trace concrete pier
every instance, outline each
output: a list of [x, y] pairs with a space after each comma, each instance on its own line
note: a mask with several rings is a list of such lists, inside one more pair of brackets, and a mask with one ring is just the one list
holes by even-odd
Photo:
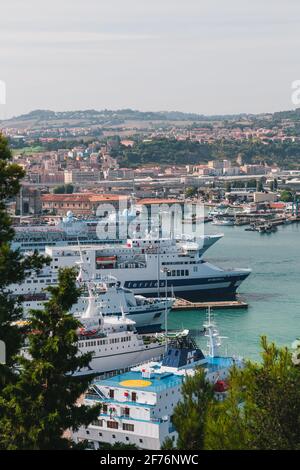
[[191, 302], [185, 299], [177, 298], [173, 306], [172, 310], [186, 310], [205, 309], [209, 308], [216, 309], [242, 308], [248, 308], [248, 304], [244, 301], [240, 299], [229, 301], [224, 301], [202, 302]]

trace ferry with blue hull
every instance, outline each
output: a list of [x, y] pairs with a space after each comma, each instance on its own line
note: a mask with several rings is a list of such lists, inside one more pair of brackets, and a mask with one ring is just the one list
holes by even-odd
[[35, 308], [31, 301], [42, 301], [45, 296], [45, 288], [49, 285], [56, 285], [58, 278], [58, 269], [78, 265], [83, 259], [86, 271], [86, 280], [98, 281], [108, 276], [112, 276], [116, 279], [120, 288], [131, 291], [136, 295], [160, 298], [173, 296], [192, 301], [225, 300], [230, 300], [235, 298], [236, 291], [241, 284], [250, 274], [251, 269], [223, 269], [203, 260], [203, 253], [221, 237], [217, 235], [207, 236], [205, 238], [194, 240], [167, 238], [160, 238], [128, 239], [126, 243], [118, 245], [108, 244], [46, 247], [45, 254], [51, 258], [50, 266], [46, 266], [37, 273], [33, 273], [21, 284], [10, 285], [11, 294], [23, 296], [25, 308]]
[[[51, 265], [57, 268], [71, 265], [79, 260], [82, 251], [91, 279], [96, 279], [106, 274], [114, 276], [118, 281], [121, 287], [132, 290], [136, 294], [150, 297], [173, 296], [193, 301], [210, 300], [220, 299], [225, 300], [234, 299], [238, 287], [251, 273], [251, 269], [223, 269], [203, 260], [204, 240], [193, 241], [189, 240], [178, 240], [170, 238], [146, 239], [128, 239], [127, 243], [119, 246], [107, 245], [72, 247], [65, 248], [59, 247], [52, 247], [46, 248], [46, 252], [54, 261]], [[207, 245], [215, 243], [216, 236], [207, 236]]]

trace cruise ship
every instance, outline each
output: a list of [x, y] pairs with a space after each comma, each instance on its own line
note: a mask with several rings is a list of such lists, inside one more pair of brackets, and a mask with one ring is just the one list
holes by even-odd
[[[12, 246], [13, 249], [18, 249], [22, 253], [32, 252], [36, 250], [41, 253], [45, 253], [46, 247], [66, 247], [79, 244], [84, 245], [96, 245], [103, 244], [120, 245], [126, 243], [129, 228], [134, 234], [134, 238], [141, 239], [145, 237], [159, 238], [165, 236], [170, 236], [170, 232], [166, 233], [162, 226], [153, 225], [150, 230], [148, 219], [137, 220], [135, 212], [127, 211], [121, 214], [111, 214], [107, 217], [90, 219], [81, 219], [74, 216], [72, 211], [68, 211], [65, 217], [59, 218], [51, 218], [48, 222], [36, 224], [28, 223], [20, 224], [14, 227], [15, 234]], [[201, 236], [202, 254], [211, 246], [223, 236], [223, 234], [219, 234], [212, 236]], [[184, 235], [177, 234], [178, 239], [182, 239]], [[175, 233], [173, 237], [176, 238]]]
[[[73, 376], [91, 375], [101, 374], [117, 370], [122, 370], [145, 361], [157, 359], [161, 358], [166, 348], [164, 336], [160, 335], [150, 335], [142, 336], [137, 332], [135, 322], [129, 318], [123, 310], [121, 316], [117, 316], [103, 315], [100, 306], [94, 293], [91, 287], [89, 287], [88, 303], [84, 311], [75, 315], [82, 325], [77, 330], [78, 340], [78, 349], [80, 354], [92, 353], [92, 359], [87, 367], [72, 372]], [[24, 356], [30, 358], [28, 354], [28, 348], [24, 347], [22, 351]]]
[[[171, 309], [175, 299], [162, 297], [154, 298], [147, 298], [141, 295], [135, 295], [131, 290], [120, 287], [117, 279], [109, 275], [92, 282], [86, 269], [82, 251], [79, 245], [80, 253], [80, 261], [76, 262], [78, 266], [79, 270], [77, 277], [77, 284], [80, 289], [81, 294], [77, 302], [71, 307], [71, 313], [75, 315], [80, 315], [86, 309], [90, 299], [90, 292], [91, 290], [101, 311], [104, 316], [116, 316], [120, 317], [124, 311], [129, 320], [134, 321], [138, 330], [145, 332], [157, 331], [161, 329], [161, 324], [165, 322], [165, 317]], [[35, 294], [28, 294], [23, 295], [23, 308], [25, 316], [32, 309], [41, 309], [48, 296], [46, 291]]]
[[[162, 222], [165, 212], [160, 213], [160, 222], [144, 216], [139, 215], [141, 209], [137, 206], [131, 206], [130, 210], [126, 209], [122, 212], [111, 213], [104, 217], [86, 218], [75, 217], [72, 211], [68, 211], [65, 217], [52, 217], [48, 216], [46, 221], [34, 223], [32, 219], [24, 218], [19, 224], [14, 227], [15, 234], [12, 246], [13, 249], [17, 249], [24, 253], [36, 250], [41, 253], [45, 252], [46, 246], [67, 246], [77, 244], [78, 242], [84, 245], [99, 245], [99, 243], [121, 244], [126, 242], [127, 238], [142, 238], [151, 233], [151, 237], [157, 237], [170, 236], [171, 227], [165, 227]], [[204, 237], [203, 249], [210, 247], [206, 244], [209, 240]], [[173, 233], [174, 237], [183, 235]], [[222, 234], [215, 237], [216, 241]]]
[[231, 366], [243, 367], [243, 359], [227, 356], [222, 356], [220, 352], [221, 338], [215, 323], [209, 314], [208, 320], [204, 325], [208, 342], [208, 349], [207, 353], [201, 350], [190, 335], [188, 330], [175, 334], [169, 339], [167, 350], [161, 361], [150, 361], [131, 368], [128, 372], [121, 373], [101, 380], [97, 379], [93, 382], [84, 399], [85, 405], [101, 404], [101, 409], [98, 418], [87, 427], [80, 427], [72, 436], [77, 443], [87, 440], [91, 449], [100, 449], [103, 443], [113, 444], [117, 442], [136, 445], [139, 449], [156, 450], [160, 449], [166, 438], [171, 438], [176, 446], [177, 434], [171, 420], [174, 408], [181, 399], [181, 388], [186, 376], [193, 376], [198, 368], [202, 368], [208, 381], [213, 385], [216, 398], [222, 400], [226, 396], [228, 388], [227, 380]]
[[156, 358], [160, 358], [163, 354], [165, 350], [165, 343], [162, 336], [142, 336], [138, 334], [135, 325], [137, 324], [128, 317], [122, 309], [122, 316], [110, 316], [102, 314], [101, 308], [93, 291], [89, 288], [89, 295], [87, 308], [83, 313], [75, 315], [83, 326], [78, 331], [78, 346], [80, 354], [92, 353], [92, 359], [87, 368], [76, 371], [73, 375], [77, 376], [95, 374], [102, 374], [106, 372], [125, 369], [141, 362]]
[[21, 284], [10, 285], [10, 289], [13, 295], [22, 295], [25, 303], [45, 298], [44, 288], [48, 285], [56, 285], [59, 268], [74, 266], [79, 263], [82, 255], [86, 264], [89, 280], [96, 280], [108, 275], [115, 277], [122, 288], [132, 290], [134, 294], [149, 297], [169, 297], [173, 296], [190, 300], [230, 299], [234, 298], [237, 288], [250, 275], [251, 269], [223, 269], [204, 260], [202, 254], [221, 237], [212, 235], [198, 241], [179, 240], [171, 238], [160, 238], [128, 239], [126, 244], [114, 245], [107, 244], [46, 247], [45, 253], [52, 258], [51, 264], [45, 267], [37, 274], [33, 273]]
[[[101, 220], [97, 219], [84, 219], [76, 218], [71, 211], [68, 211], [65, 217], [59, 218], [51, 218], [48, 222], [35, 224], [24, 222], [14, 227], [15, 234], [12, 249], [18, 249], [23, 253], [36, 250], [42, 253], [45, 251], [46, 246], [64, 246], [73, 245], [79, 242], [83, 244], [99, 244], [100, 240], [97, 234], [97, 228]], [[111, 243], [121, 243], [121, 240], [114, 240], [109, 232], [103, 238], [101, 242], [105, 243], [107, 240]]]

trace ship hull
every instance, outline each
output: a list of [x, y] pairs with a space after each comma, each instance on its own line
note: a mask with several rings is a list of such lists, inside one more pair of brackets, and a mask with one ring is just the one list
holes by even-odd
[[82, 369], [72, 375], [76, 376], [102, 374], [108, 372], [125, 369], [150, 360], [157, 360], [165, 353], [165, 344], [153, 345], [153, 344], [143, 349], [137, 349], [133, 351], [128, 351], [120, 353], [98, 356], [94, 356], [91, 361], [88, 368]]
[[[166, 294], [166, 286], [163, 285], [165, 281], [161, 281], [161, 285], [159, 289], [159, 296], [170, 296], [173, 294], [177, 297], [192, 301], [228, 300], [233, 300], [236, 296], [236, 292], [241, 283], [247, 278], [250, 273], [246, 272], [244, 273], [239, 273], [217, 278], [216, 277], [212, 278], [187, 279], [173, 280], [168, 282]], [[158, 297], [158, 287], [152, 288], [145, 287], [152, 281], [125, 281], [124, 286], [132, 289], [135, 294], [141, 294], [150, 297]]]

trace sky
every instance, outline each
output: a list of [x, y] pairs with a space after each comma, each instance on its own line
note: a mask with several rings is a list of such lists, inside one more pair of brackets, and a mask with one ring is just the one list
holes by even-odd
[[131, 108], [146, 111], [171, 110], [209, 114], [257, 113], [293, 109], [291, 85], [293, 81], [300, 80], [300, 0], [65, 0], [1, 0], [0, 21], [0, 80], [6, 84], [6, 105], [0, 105], [6, 117], [27, 112], [34, 109], [49, 109], [57, 111], [80, 109], [112, 109]]

